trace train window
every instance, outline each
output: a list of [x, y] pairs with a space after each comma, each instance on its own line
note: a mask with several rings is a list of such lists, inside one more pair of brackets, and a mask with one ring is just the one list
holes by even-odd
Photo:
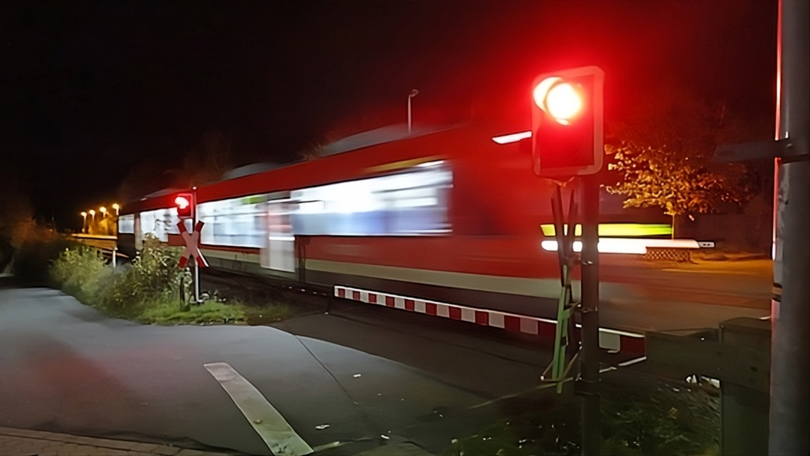
[[200, 239], [203, 244], [239, 247], [262, 248], [264, 240], [266, 213], [264, 209], [265, 196], [261, 195], [201, 203], [197, 207], [199, 219], [205, 223]]
[[148, 234], [152, 234], [163, 242], [168, 242], [168, 234], [179, 234], [179, 230], [176, 225], [179, 221], [176, 208], [170, 208], [166, 209], [161, 209], [143, 212], [140, 215], [140, 225], [142, 236]]
[[118, 219], [118, 230], [119, 234], [134, 234], [134, 228], [135, 218], [134, 214], [126, 214], [124, 215], [120, 215]]
[[431, 162], [410, 169], [402, 173], [297, 190], [292, 192], [291, 218], [294, 234], [307, 235], [420, 235], [449, 233], [450, 227], [447, 211], [448, 191], [452, 184], [452, 173], [444, 162]]

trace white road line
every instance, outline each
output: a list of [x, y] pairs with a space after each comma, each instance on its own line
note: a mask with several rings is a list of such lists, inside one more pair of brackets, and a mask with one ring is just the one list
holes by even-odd
[[251, 383], [244, 378], [227, 363], [210, 363], [203, 365], [220, 384], [265, 443], [273, 454], [277, 456], [301, 456], [313, 453], [312, 449], [293, 429], [284, 418]]

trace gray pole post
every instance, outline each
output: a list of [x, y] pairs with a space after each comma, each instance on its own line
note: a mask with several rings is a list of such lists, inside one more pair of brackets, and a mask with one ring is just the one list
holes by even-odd
[[772, 302], [771, 378], [769, 425], [769, 455], [810, 455], [810, 393], [810, 364], [806, 361], [810, 348], [810, 279], [810, 219], [810, 164], [808, 160], [808, 132], [810, 126], [810, 73], [807, 68], [810, 57], [810, 42], [808, 38], [810, 3], [806, 0], [779, 0], [778, 89], [777, 140], [786, 140], [791, 153], [780, 160], [777, 217], [777, 252], [774, 264], [774, 279], [777, 290], [781, 285], [781, 297], [777, 295]]
[[581, 308], [582, 322], [582, 343], [581, 372], [578, 391], [583, 396], [582, 415], [582, 455], [587, 456], [596, 456], [600, 455], [601, 434], [599, 384], [599, 321], [598, 308], [600, 296], [599, 291], [598, 221], [599, 217], [599, 175], [595, 174], [582, 178], [583, 188], [582, 265], [582, 304]]

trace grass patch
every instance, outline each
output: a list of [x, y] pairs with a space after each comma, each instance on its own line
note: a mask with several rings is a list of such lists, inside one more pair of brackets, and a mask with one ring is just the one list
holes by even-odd
[[[657, 380], [643, 379], [631, 373], [620, 384], [603, 384], [601, 406], [602, 435], [601, 454], [607, 456], [715, 456], [719, 454], [719, 406], [717, 398], [703, 391]], [[580, 399], [565, 395], [552, 397], [547, 395], [544, 402], [500, 420], [482, 429], [474, 435], [454, 440], [443, 456], [536, 456], [541, 455], [572, 456], [581, 454], [580, 415]]]
[[553, 399], [537, 404], [536, 411], [525, 412], [507, 418], [503, 418], [482, 429], [476, 435], [453, 440], [449, 448], [443, 455], [448, 456], [519, 456], [552, 455], [580, 455], [579, 436], [579, 409], [576, 401], [569, 403]]
[[211, 301], [207, 301], [200, 305], [191, 306], [186, 309], [181, 309], [177, 300], [170, 302], [155, 302], [143, 309], [135, 320], [145, 324], [173, 325], [180, 324], [232, 324], [245, 322], [245, 314], [243, 306]]

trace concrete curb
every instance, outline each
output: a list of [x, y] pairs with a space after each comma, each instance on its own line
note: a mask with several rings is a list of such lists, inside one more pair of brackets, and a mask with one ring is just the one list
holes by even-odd
[[149, 443], [95, 438], [48, 432], [4, 427], [0, 427], [0, 456], [26, 456], [99, 455], [115, 456], [119, 455], [164, 456], [222, 456], [235, 455], [239, 453], [219, 453], [202, 451]]

